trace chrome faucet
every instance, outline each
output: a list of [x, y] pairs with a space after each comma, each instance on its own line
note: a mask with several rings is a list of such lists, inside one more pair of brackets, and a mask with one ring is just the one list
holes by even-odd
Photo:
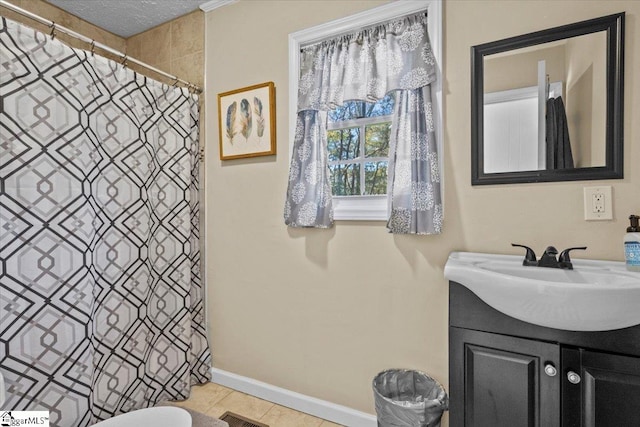
[[570, 251], [575, 250], [586, 250], [588, 247], [573, 247], [563, 250], [557, 258], [558, 252], [556, 248], [552, 246], [548, 246], [538, 261], [535, 254], [535, 253], [532, 249], [524, 245], [516, 244], [512, 243], [512, 246], [517, 247], [521, 247], [526, 249], [525, 259], [523, 261], [523, 266], [533, 266], [553, 268], [567, 269], [571, 270], [573, 267], [570, 257]]

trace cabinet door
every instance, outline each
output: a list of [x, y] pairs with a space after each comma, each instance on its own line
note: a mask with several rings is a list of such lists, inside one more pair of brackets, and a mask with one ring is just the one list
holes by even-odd
[[[450, 332], [450, 427], [560, 427], [560, 392], [559, 371], [560, 345], [451, 327]], [[545, 366], [557, 369], [558, 374], [550, 377], [545, 371]]]
[[[569, 427], [580, 425], [584, 427], [636, 427], [640, 425], [640, 358], [610, 354], [586, 350], [571, 349], [567, 351], [563, 349], [564, 378], [563, 389], [565, 412], [563, 425]], [[579, 382], [575, 384], [569, 382], [567, 376], [568, 372], [574, 372], [579, 375]], [[579, 352], [579, 366], [577, 366], [574, 354]]]

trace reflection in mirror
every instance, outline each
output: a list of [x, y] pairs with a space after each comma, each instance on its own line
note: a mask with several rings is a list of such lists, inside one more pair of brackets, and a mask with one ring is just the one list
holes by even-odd
[[492, 55], [484, 56], [484, 170], [489, 173], [517, 171], [605, 166], [606, 72], [606, 31], [595, 33]]
[[622, 178], [622, 82], [624, 13], [564, 26], [473, 47], [472, 112], [473, 184], [591, 179]]

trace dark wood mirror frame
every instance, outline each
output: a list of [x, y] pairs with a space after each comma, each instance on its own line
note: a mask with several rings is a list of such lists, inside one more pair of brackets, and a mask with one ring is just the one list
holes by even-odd
[[[544, 30], [471, 47], [471, 105], [472, 185], [501, 184], [583, 180], [623, 179], [623, 117], [624, 57], [624, 25], [625, 13], [616, 14]], [[484, 64], [484, 56], [593, 33], [606, 30], [607, 38], [606, 67], [606, 166], [566, 169], [521, 171], [497, 173], [484, 173], [484, 166]]]

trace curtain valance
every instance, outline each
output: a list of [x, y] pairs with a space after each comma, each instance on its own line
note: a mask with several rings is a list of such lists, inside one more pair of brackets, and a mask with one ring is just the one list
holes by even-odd
[[426, 86], [436, 79], [436, 64], [426, 30], [427, 18], [425, 12], [382, 24], [351, 34], [328, 40], [302, 49], [298, 98], [298, 111], [310, 109], [315, 110], [330, 110], [349, 100], [377, 101], [391, 91], [401, 89], [416, 89]]

